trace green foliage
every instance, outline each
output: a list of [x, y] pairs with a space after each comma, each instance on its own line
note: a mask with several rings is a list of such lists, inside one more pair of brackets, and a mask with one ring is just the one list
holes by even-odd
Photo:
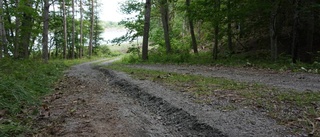
[[101, 36], [101, 35], [104, 31], [104, 27], [101, 25], [102, 23], [98, 21], [97, 17], [95, 18], [96, 22], [94, 26], [93, 41], [94, 39], [93, 44], [95, 47], [99, 47], [100, 45], [100, 41], [104, 40], [103, 39]]
[[0, 136], [5, 137], [9, 137], [13, 136], [18, 135], [27, 130], [28, 130], [27, 128], [22, 125], [20, 124], [22, 123], [17, 123], [12, 121], [8, 121], [3, 124], [0, 124]]
[[184, 63], [188, 62], [191, 56], [189, 53], [182, 53], [180, 54], [160, 54], [162, 55], [158, 54], [150, 54], [149, 56], [150, 62], [157, 63], [176, 63], [181, 64], [179, 63]]
[[129, 64], [142, 62], [141, 56], [140, 58], [137, 54], [131, 54], [133, 53], [129, 54], [128, 54], [124, 56], [121, 60], [122, 63]]
[[207, 90], [209, 90], [213, 88], [214, 87], [218, 87], [222, 89], [231, 90], [236, 90], [243, 89], [247, 88], [245, 83], [240, 83], [222, 78], [212, 78], [195, 75], [187, 75], [175, 73], [171, 73], [160, 71], [153, 70], [139, 69], [134, 68], [126, 67], [120, 64], [114, 64], [116, 65], [107, 66], [107, 68], [109, 68], [134, 74], [133, 76], [134, 76], [139, 79], [147, 79], [151, 81], [156, 81], [161, 83], [165, 83], [173, 86], [177, 86], [179, 88], [184, 85], [187, 85], [194, 88], [189, 91], [196, 93], [194, 94], [198, 94], [199, 89], [204, 92], [211, 92]]
[[141, 52], [139, 47], [137, 47], [133, 45], [130, 47], [129, 46], [127, 53], [130, 53], [135, 54], [139, 56], [140, 56], [140, 52]]
[[100, 46], [96, 47], [95, 46], [94, 54], [99, 57], [112, 57], [119, 56], [121, 53], [113, 51], [113, 53], [110, 49], [109, 46], [105, 45]]
[[63, 72], [67, 67], [88, 60], [71, 60], [63, 61], [59, 60], [51, 61], [47, 64], [45, 64], [40, 60], [20, 60], [2, 59], [0, 62], [0, 109], [6, 112], [2, 119], [0, 123], [0, 136], [16, 136], [26, 131], [32, 122], [30, 118], [36, 110], [36, 108], [40, 103], [40, 97], [49, 93], [52, 91], [52, 85], [62, 76]]
[[118, 22], [106, 21], [107, 22], [103, 21], [101, 22], [101, 26], [103, 26], [105, 28], [123, 28], [124, 26], [118, 24]]
[[123, 3], [122, 3], [120, 7], [120, 11], [124, 14], [130, 15], [135, 14], [137, 15], [134, 17], [128, 18], [123, 20], [119, 22], [119, 25], [123, 26], [128, 30], [126, 34], [123, 36], [114, 39], [110, 42], [114, 43], [118, 44], [118, 45], [125, 42], [132, 42], [132, 41], [137, 39], [141, 36], [143, 35], [143, 27], [144, 23], [143, 16], [143, 9], [144, 4], [143, 3], [138, 1], [139, 0], [128, 0]]
[[145, 5], [143, 3], [138, 1], [139, 0], [128, 0], [126, 1], [120, 5], [121, 12], [124, 14], [131, 15], [129, 14], [133, 14], [137, 12], [139, 12], [144, 8], [141, 8]]
[[233, 54], [232, 56], [221, 54], [217, 60], [212, 60], [212, 52], [201, 52], [198, 54], [193, 54], [188, 50], [177, 50], [183, 48], [179, 47], [171, 54], [166, 54], [164, 48], [160, 47], [151, 50], [150, 52], [148, 61], [142, 61], [137, 54], [132, 54], [126, 55], [124, 59], [123, 58], [124, 63], [154, 63], [189, 64], [199, 64], [220, 65], [224, 66], [247, 67], [269, 69], [280, 71], [286, 71], [303, 72], [316, 73], [320, 74], [320, 62], [315, 62], [311, 64], [300, 62], [294, 64], [290, 63], [290, 56], [281, 55], [277, 61], [272, 61], [268, 59], [268, 52], [263, 50], [262, 51], [250, 52], [239, 54]]

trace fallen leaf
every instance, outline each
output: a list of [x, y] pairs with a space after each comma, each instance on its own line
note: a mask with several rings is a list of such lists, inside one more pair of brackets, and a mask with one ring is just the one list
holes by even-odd
[[51, 114], [50, 113], [49, 111], [47, 111], [43, 112], [40, 116], [42, 116], [44, 118], [49, 118]]
[[0, 118], [4, 116], [7, 112], [6, 110], [0, 110]]
[[72, 113], [76, 111], [75, 107], [74, 109], [71, 109], [70, 112]]
[[46, 104], [42, 104], [42, 108], [46, 111], [50, 110], [49, 109], [49, 108]]

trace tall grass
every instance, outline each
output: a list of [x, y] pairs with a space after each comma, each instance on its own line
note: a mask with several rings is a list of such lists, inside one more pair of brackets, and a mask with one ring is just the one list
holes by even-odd
[[[40, 60], [23, 60], [1, 59], [0, 62], [0, 111], [5, 114], [0, 115], [0, 136], [16, 136], [26, 131], [31, 124], [30, 119], [33, 113], [36, 113], [36, 106], [40, 105], [40, 100], [41, 96], [45, 95], [51, 92], [53, 84], [62, 76], [64, 70], [69, 66], [85, 61], [81, 60], [65, 61], [60, 60], [50, 61], [47, 65]], [[30, 110], [30, 108], [34, 108], [34, 110]]]

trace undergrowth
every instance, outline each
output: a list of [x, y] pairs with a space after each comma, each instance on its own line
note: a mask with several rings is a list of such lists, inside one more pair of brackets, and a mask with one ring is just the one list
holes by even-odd
[[89, 60], [65, 60], [67, 61], [58, 60], [50, 61], [47, 65], [40, 60], [23, 60], [1, 59], [0, 62], [0, 137], [13, 136], [17, 136], [21, 134], [30, 130], [29, 128], [32, 122], [32, 116], [38, 113], [36, 107], [41, 103], [40, 98], [44, 95], [49, 94], [52, 90], [52, 86], [63, 74], [63, 70], [67, 69], [69, 66], [83, 62]]

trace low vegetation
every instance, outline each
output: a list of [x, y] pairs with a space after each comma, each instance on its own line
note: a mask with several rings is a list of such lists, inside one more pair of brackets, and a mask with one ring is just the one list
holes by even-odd
[[125, 72], [138, 79], [143, 80], [150, 80], [170, 87], [177, 91], [187, 92], [193, 95], [198, 103], [209, 103], [216, 99], [224, 100], [229, 102], [229, 105], [225, 106], [221, 106], [218, 108], [222, 111], [231, 111], [238, 108], [239, 106], [246, 107], [260, 111], [277, 120], [279, 124], [285, 125], [297, 131], [303, 131], [316, 136], [320, 136], [320, 132], [317, 128], [318, 126], [315, 118], [320, 114], [319, 106], [320, 100], [320, 93], [314, 92], [303, 92], [282, 90], [257, 84], [252, 84], [234, 81], [221, 78], [206, 77], [195, 75], [178, 74], [159, 71], [140, 69], [133, 68], [119, 63], [106, 67], [108, 68]]
[[103, 27], [108, 29], [109, 28], [114, 28], [121, 29], [125, 27], [123, 26], [118, 24], [118, 22], [108, 21], [100, 21], [100, 23], [101, 23]]
[[52, 88], [53, 84], [61, 78], [63, 74], [63, 70], [67, 69], [69, 66], [83, 62], [88, 61], [88, 59], [76, 60], [53, 60], [46, 64], [39, 60], [22, 60], [2, 59], [0, 62], [0, 137], [13, 136], [17, 136], [20, 134], [30, 131], [30, 127], [36, 115], [39, 114], [37, 107], [41, 104], [40, 98], [45, 95], [52, 92]]
[[304, 72], [315, 73], [320, 74], [320, 62], [316, 61], [312, 63], [308, 63], [298, 62], [294, 64], [290, 62], [290, 57], [286, 56], [280, 56], [277, 61], [272, 61], [268, 59], [268, 53], [266, 52], [244, 53], [231, 55], [223, 54], [219, 54], [219, 59], [213, 60], [210, 52], [199, 52], [199, 54], [193, 54], [188, 52], [184, 52], [172, 54], [164, 54], [161, 52], [153, 52], [152, 50], [147, 61], [143, 61], [139, 55], [140, 52], [136, 52], [135, 51], [127, 55], [122, 59], [122, 63], [128, 64], [137, 63], [144, 63], [151, 64], [155, 63], [176, 64], [186, 64], [201, 65], [199, 64], [206, 65], [212, 65], [240, 67], [251, 67], [261, 69], [270, 69], [280, 71]]

